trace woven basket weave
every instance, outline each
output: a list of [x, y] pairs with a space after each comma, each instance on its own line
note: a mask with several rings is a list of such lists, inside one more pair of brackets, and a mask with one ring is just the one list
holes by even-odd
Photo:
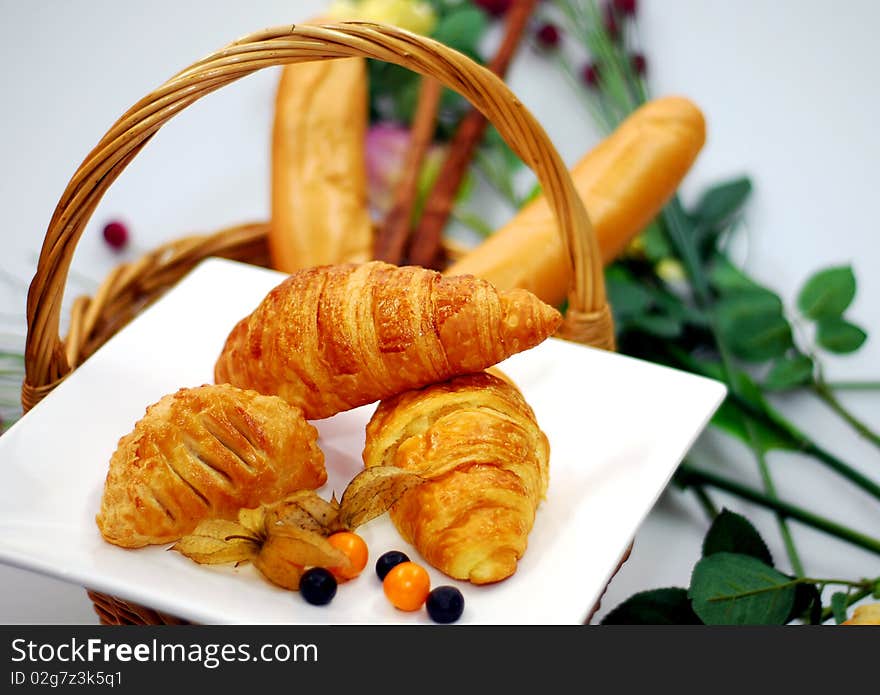
[[[58, 204], [46, 232], [36, 272], [29, 289], [27, 307], [26, 375], [22, 390], [23, 410], [28, 411], [117, 331], [186, 274], [195, 264], [212, 255], [268, 266], [267, 224], [247, 224], [209, 235], [184, 238], [162, 246], [137, 261], [121, 265], [110, 274], [92, 298], [80, 297], [74, 302], [67, 338], [59, 337], [63, 291], [76, 245], [104, 192], [165, 122], [201, 97], [259, 69], [282, 64], [347, 57], [364, 57], [395, 63], [435, 79], [464, 96], [492, 122], [516, 154], [535, 172], [554, 213], [569, 262], [571, 279], [567, 312], [559, 336], [598, 347], [614, 350], [613, 328], [605, 291], [601, 259], [589, 219], [565, 165], [541, 126], [498, 76], [459, 53], [435, 41], [389, 26], [367, 23], [289, 25], [248, 35], [186, 68], [129, 109], [104, 136], [75, 172]], [[158, 624], [183, 622], [174, 617], [110, 596], [89, 592], [101, 621], [106, 624]]]

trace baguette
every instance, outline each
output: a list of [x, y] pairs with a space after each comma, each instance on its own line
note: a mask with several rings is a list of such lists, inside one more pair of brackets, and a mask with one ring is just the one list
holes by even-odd
[[302, 268], [326, 264], [367, 261], [372, 251], [372, 225], [368, 209], [364, 146], [368, 116], [366, 64], [361, 57], [287, 65], [283, 69], [277, 91], [272, 146], [272, 180], [271, 217], [268, 239], [273, 268], [289, 273]]
[[[692, 102], [680, 97], [664, 97], [650, 102], [633, 113], [609, 136], [579, 161], [571, 171], [575, 186], [588, 211], [605, 264], [619, 255], [633, 237], [643, 230], [672, 196], [705, 142], [705, 123], [702, 113]], [[499, 289], [525, 288], [547, 303], [559, 306], [570, 287], [569, 268], [553, 215], [545, 198], [541, 196], [521, 210], [512, 220], [479, 246], [446, 269], [448, 275], [471, 274], [489, 281]]]

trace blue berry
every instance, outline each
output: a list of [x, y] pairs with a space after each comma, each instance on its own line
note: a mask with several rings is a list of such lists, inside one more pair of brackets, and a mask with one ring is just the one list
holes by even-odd
[[378, 558], [375, 568], [376, 573], [380, 580], [384, 580], [387, 574], [396, 566], [404, 562], [410, 561], [410, 559], [404, 552], [396, 551], [388, 551]]
[[307, 602], [313, 605], [327, 605], [334, 597], [337, 590], [337, 581], [331, 572], [324, 568], [318, 567], [314, 567], [305, 571], [301, 577], [299, 589], [302, 596]]
[[426, 608], [429, 615], [434, 622], [441, 623], [453, 623], [461, 617], [464, 607], [464, 599], [461, 593], [455, 586], [440, 586], [431, 591], [426, 601]]

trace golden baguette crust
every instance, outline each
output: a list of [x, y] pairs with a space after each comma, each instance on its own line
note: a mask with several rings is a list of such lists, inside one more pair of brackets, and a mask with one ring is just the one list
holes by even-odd
[[239, 509], [274, 501], [300, 489], [321, 487], [327, 479], [323, 455], [317, 444], [317, 430], [304, 419], [301, 412], [280, 399], [224, 385], [208, 385], [170, 393], [148, 409], [131, 433], [122, 437], [111, 459], [97, 524], [106, 541], [128, 548], [170, 542], [192, 531], [200, 520], [207, 518], [233, 518]]
[[316, 267], [294, 273], [269, 293], [257, 309], [233, 329], [215, 366], [215, 380], [279, 396], [302, 409], [308, 419], [322, 418], [408, 390], [487, 368], [516, 353], [539, 344], [556, 330], [561, 320], [561, 314], [522, 289], [499, 293], [490, 283], [468, 276], [443, 278], [439, 273], [417, 267], [399, 267], [380, 262]]
[[[652, 100], [635, 111], [571, 169], [574, 185], [588, 212], [603, 261], [606, 265], [619, 255], [630, 241], [648, 225], [674, 193], [694, 162], [705, 142], [706, 127], [703, 115], [696, 105], [683, 97], [667, 96]], [[507, 223], [479, 245], [446, 269], [447, 275], [472, 274], [490, 281], [500, 289], [519, 287], [529, 290], [544, 301], [553, 304], [563, 301], [571, 285], [570, 263], [561, 239], [553, 212], [543, 194], [524, 207]]]
[[360, 57], [286, 65], [282, 70], [276, 98], [272, 145], [272, 209], [268, 239], [273, 267], [288, 273], [301, 268], [330, 263], [367, 261], [370, 257], [373, 243], [373, 231], [367, 203], [367, 182], [364, 146], [368, 116], [366, 61]]
[[501, 581], [513, 574], [526, 548], [538, 504], [546, 493], [549, 473], [549, 443], [519, 391], [510, 383], [486, 373], [458, 377], [450, 381], [400, 395], [382, 402], [368, 425], [363, 456], [366, 466], [390, 465], [438, 476], [408, 491], [391, 509], [391, 518], [405, 540], [414, 545], [430, 564], [451, 577], [479, 584]]

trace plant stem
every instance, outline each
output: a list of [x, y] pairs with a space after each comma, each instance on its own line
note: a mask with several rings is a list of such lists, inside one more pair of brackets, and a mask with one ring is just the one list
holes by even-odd
[[[736, 390], [731, 388], [727, 396], [727, 400], [752, 419], [766, 427], [786, 442], [791, 447], [824, 463], [844, 477], [876, 498], [880, 500], [880, 485], [870, 479], [815, 443], [800, 431], [767, 403], [763, 403], [759, 406], [741, 395]], [[667, 353], [687, 370], [709, 377], [717, 376], [708, 372], [701, 364], [682, 351], [671, 348]], [[725, 381], [730, 385], [729, 379], [725, 376]]]
[[[483, 114], [477, 109], [470, 109], [459, 122], [429, 196], [426, 200], [420, 219], [411, 237], [408, 259], [413, 265], [432, 267], [439, 265], [443, 230], [448, 220], [463, 179], [469, 168], [476, 149], [485, 133], [488, 122]], [[538, 0], [522, 0], [511, 6], [504, 19], [504, 29], [500, 44], [486, 66], [503, 80], [525, 32]]]
[[[863, 422], [858, 419], [837, 399], [825, 380], [823, 366], [815, 349], [807, 339], [801, 339], [806, 347], [798, 348], [798, 352], [802, 354], [813, 363], [813, 379], [805, 385], [837, 415], [861, 436], [880, 449], [880, 437]], [[796, 334], [802, 333], [803, 321], [794, 316], [790, 322]]]
[[515, 212], [521, 207], [521, 202], [514, 189], [512, 182], [504, 176], [505, 174], [498, 172], [486, 156], [479, 151], [474, 159], [475, 167], [485, 180], [504, 200]]
[[[757, 439], [753, 423], [746, 422], [745, 424], [750, 437], [765, 491], [773, 500], [778, 500], [778, 495], [766, 461], [766, 456]], [[801, 578], [804, 574], [804, 568], [802, 562], [795, 546], [791, 530], [783, 515], [777, 514], [777, 521], [784, 545], [795, 575]]]
[[874, 432], [864, 423], [858, 419], [843, 406], [824, 382], [820, 380], [811, 385], [813, 392], [856, 431], [861, 436], [876, 446], [880, 448], [880, 436]]
[[[698, 305], [705, 310], [710, 309], [711, 299], [709, 283], [694, 245], [689, 237], [686, 227], [688, 223], [679, 199], [676, 194], [669, 203], [662, 209], [661, 218], [666, 235], [683, 264], [692, 286]], [[718, 343], [717, 333], [713, 330]]]
[[866, 380], [864, 381], [856, 381], [824, 382], [826, 387], [834, 391], [865, 391], [880, 390], [880, 381], [874, 381]]
[[715, 602], [752, 596], [794, 586], [801, 584], [815, 584], [819, 585], [824, 589], [825, 585], [832, 584], [841, 585], [849, 587], [864, 588], [868, 582], [866, 581], [858, 581], [831, 579], [820, 579], [805, 577], [799, 577], [787, 582], [740, 592], [728, 595], [720, 595], [709, 599], [710, 602]]
[[[693, 240], [693, 234], [688, 234], [687, 226], [688, 221], [677, 195], [672, 200], [663, 210], [662, 222], [666, 235], [676, 252], [682, 260], [694, 291], [697, 303], [709, 316], [709, 328], [721, 357], [723, 371], [730, 394], [738, 394], [738, 386], [736, 381], [733, 360], [720, 331], [712, 307], [709, 281]], [[775, 488], [764, 453], [753, 427], [747, 418], [742, 418], [765, 490], [771, 499], [778, 500]], [[777, 522], [793, 571], [800, 576], [804, 570], [792, 536], [784, 517], [777, 515]]]
[[689, 486], [694, 483], [706, 485], [728, 492], [771, 510], [787, 518], [795, 520], [852, 544], [880, 555], [880, 540], [871, 537], [813, 513], [795, 505], [773, 498], [768, 495], [737, 482], [687, 463], [682, 463], [676, 475], [682, 485]]
[[555, 56], [563, 69], [563, 73], [570, 85], [580, 97], [588, 111], [599, 126], [599, 130], [607, 136], [615, 127], [614, 118], [608, 111], [601, 96], [594, 100], [592, 96], [587, 94], [584, 90], [578, 74], [571, 62], [560, 52]]
[[691, 488], [695, 496], [703, 509], [711, 522], [718, 516], [719, 511], [713, 501], [709, 496], [705, 488], [701, 485], [693, 484]]
[[480, 217], [476, 214], [465, 210], [454, 210], [451, 214], [452, 219], [475, 232], [483, 238], [488, 238], [495, 231], [492, 227]]
[[768, 406], [761, 408], [757, 407], [750, 401], [731, 391], [727, 397], [751, 417], [760, 422], [790, 442], [792, 446], [824, 463], [844, 477], [876, 498], [880, 500], [880, 485], [870, 479], [815, 443], [797, 429], [790, 423]]
[[[872, 588], [864, 588], [856, 592], [847, 595], [846, 603], [846, 607], [848, 607], [868, 596], [873, 592]], [[833, 609], [830, 607], [823, 608], [820, 619], [823, 623], [834, 616]]]
[[857, 581], [841, 579], [817, 578], [803, 578], [804, 583], [813, 583], [818, 585], [823, 589], [828, 585], [840, 585], [860, 589], [867, 588], [871, 591], [875, 582], [872, 580], [865, 580]]

